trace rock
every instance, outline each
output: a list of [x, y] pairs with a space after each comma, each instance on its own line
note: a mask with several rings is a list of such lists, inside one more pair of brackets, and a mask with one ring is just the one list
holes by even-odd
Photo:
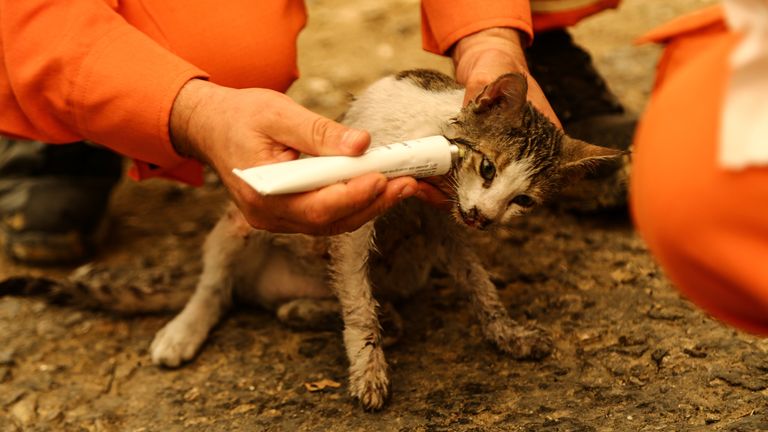
[[669, 351], [665, 349], [661, 348], [657, 348], [652, 352], [651, 357], [655, 364], [660, 368], [663, 360], [669, 353]]
[[53, 321], [49, 319], [44, 318], [37, 322], [36, 328], [36, 332], [38, 336], [49, 339], [56, 339], [61, 337], [66, 334], [66, 328], [60, 324]]
[[681, 319], [685, 317], [685, 313], [682, 309], [661, 305], [655, 305], [647, 312], [647, 316], [652, 319], [659, 320], [664, 320], [673, 321]]
[[278, 410], [273, 408], [274, 409], [268, 409], [264, 411], [261, 415], [268, 418], [276, 418], [281, 416], [282, 412]]
[[684, 348], [682, 352], [690, 357], [697, 358], [706, 358], [708, 354], [699, 347], [698, 347], [691, 348]]
[[[189, 419], [184, 422], [184, 426], [188, 428], [194, 426], [211, 425], [214, 421], [214, 419], [204, 416], [199, 416], [201, 417], [196, 417]], [[133, 431], [136, 432], [138, 431]]]
[[229, 412], [230, 415], [239, 415], [258, 409], [258, 405], [247, 403], [249, 404], [243, 404], [239, 405], [231, 410]]
[[64, 417], [63, 406], [66, 402], [65, 396], [61, 393], [55, 391], [43, 394], [38, 399], [36, 412], [41, 421], [46, 422], [56, 421]]
[[729, 423], [718, 430], [738, 432], [755, 432], [768, 430], [768, 417], [764, 414], [759, 415], [750, 415]]
[[84, 315], [81, 311], [77, 311], [70, 314], [62, 321], [63, 323], [66, 327], [70, 327], [80, 323], [84, 320]]
[[735, 370], [727, 370], [723, 368], [717, 368], [712, 373], [712, 377], [720, 379], [730, 385], [736, 387], [741, 387], [754, 392], [761, 391], [768, 388], [768, 381], [762, 375], [756, 376], [752, 376], [748, 374], [741, 373]]
[[768, 372], [768, 356], [764, 353], [754, 352], [750, 352], [742, 355], [742, 361], [744, 365], [751, 369], [754, 369], [758, 371], [763, 373]]
[[0, 386], [0, 407], [4, 407], [16, 402], [26, 395], [27, 391], [23, 389], [18, 388], [8, 385], [6, 386]]
[[0, 365], [6, 366], [10, 366], [15, 363], [14, 359], [15, 351], [13, 348], [6, 348], [1, 350], [0, 351]]
[[621, 269], [614, 270], [610, 275], [612, 279], [616, 282], [620, 284], [631, 282], [636, 279], [637, 275], [635, 273], [624, 268], [619, 268]]
[[32, 395], [21, 400], [13, 405], [10, 410], [11, 415], [17, 419], [23, 426], [30, 426], [36, 417], [37, 398]]
[[184, 394], [183, 399], [188, 402], [192, 402], [196, 400], [200, 397], [200, 391], [198, 387], [193, 387], [190, 389]]

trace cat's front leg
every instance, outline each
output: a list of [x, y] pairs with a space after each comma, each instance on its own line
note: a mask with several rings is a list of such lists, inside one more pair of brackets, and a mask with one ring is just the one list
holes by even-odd
[[356, 231], [335, 237], [331, 247], [333, 278], [333, 287], [341, 305], [345, 328], [343, 333], [346, 352], [350, 363], [349, 372], [350, 394], [359, 400], [364, 408], [374, 410], [381, 408], [389, 395], [389, 380], [387, 374], [387, 364], [383, 353], [381, 330], [377, 314], [378, 302], [374, 299], [368, 269], [368, 259], [370, 252], [374, 247], [373, 242], [374, 225], [370, 222]]
[[181, 312], [157, 333], [150, 347], [150, 355], [154, 364], [170, 367], [176, 367], [193, 358], [207, 337], [210, 330], [219, 320], [224, 311], [230, 306], [232, 299], [233, 263], [248, 242], [251, 235], [255, 232], [247, 223], [235, 207], [231, 206], [226, 213], [218, 222], [205, 241], [203, 259], [203, 270], [195, 291]]
[[532, 359], [537, 360], [545, 357], [550, 354], [553, 348], [553, 344], [547, 332], [534, 325], [521, 325], [512, 319], [500, 299], [496, 288], [480, 259], [470, 246], [463, 241], [463, 235], [457, 233], [446, 238], [444, 242], [446, 267], [453, 278], [459, 286], [469, 294], [473, 309], [480, 322], [484, 337], [493, 343], [501, 350], [509, 354], [516, 359]]
[[509, 354], [516, 359], [526, 359], [539, 360], [549, 355], [553, 348], [553, 343], [546, 331], [535, 325], [521, 325], [511, 318], [500, 299], [496, 288], [486, 270], [477, 260], [467, 266], [464, 272], [467, 276], [466, 286], [469, 292], [475, 313], [479, 319], [485, 338], [493, 343], [501, 350]]

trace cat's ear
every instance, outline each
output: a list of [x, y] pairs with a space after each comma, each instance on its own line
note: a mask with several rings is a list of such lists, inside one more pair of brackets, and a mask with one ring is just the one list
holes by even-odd
[[569, 180], [574, 181], [589, 177], [593, 179], [606, 177], [619, 169], [622, 165], [622, 159], [628, 152], [610, 148], [590, 144], [586, 142], [563, 135], [562, 141], [561, 162], [560, 169], [563, 176]]
[[507, 117], [511, 119], [521, 119], [521, 113], [526, 104], [527, 90], [527, 83], [526, 79], [522, 74], [516, 73], [510, 73], [501, 76], [491, 83], [487, 85], [477, 97], [473, 100], [472, 111], [477, 114], [483, 113], [497, 106], [507, 111]]

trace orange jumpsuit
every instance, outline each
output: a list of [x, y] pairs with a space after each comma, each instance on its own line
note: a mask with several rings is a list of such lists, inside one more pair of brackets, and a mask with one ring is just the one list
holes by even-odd
[[[0, 0], [0, 135], [63, 143], [86, 139], [103, 145], [137, 161], [131, 174], [138, 178], [164, 176], [195, 184], [201, 181], [199, 164], [176, 155], [171, 145], [168, 130], [170, 110], [176, 95], [186, 81], [198, 77], [232, 87], [259, 87], [285, 91], [298, 76], [296, 61], [296, 37], [307, 21], [303, 0], [228, 0], [225, 6], [219, 0]], [[601, 8], [615, 6], [618, 0], [579, 1], [575, 8], [570, 0], [562, 8], [556, 5], [563, 0], [485, 0], [481, 8], [473, 0], [423, 0], [422, 7], [424, 48], [442, 54], [462, 37], [485, 28], [496, 26], [514, 27], [532, 35], [531, 3], [541, 10], [536, 20], [544, 19], [542, 28], [552, 27], [559, 16], [564, 24], [571, 23]]]
[[[659, 64], [657, 78], [650, 101], [641, 120], [635, 140], [630, 196], [633, 215], [637, 228], [673, 283], [690, 299], [719, 319], [745, 330], [768, 335], [768, 242], [768, 168], [754, 167], [739, 171], [726, 170], [718, 165], [717, 156], [723, 103], [729, 76], [728, 58], [741, 37], [725, 28], [721, 7], [714, 7], [679, 19], [649, 34], [644, 40], [666, 43], [666, 50]], [[765, 99], [768, 95], [754, 95]]]

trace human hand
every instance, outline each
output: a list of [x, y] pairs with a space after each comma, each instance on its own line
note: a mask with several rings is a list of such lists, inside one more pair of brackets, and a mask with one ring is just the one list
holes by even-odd
[[314, 191], [298, 194], [263, 196], [259, 194], [232, 172], [233, 168], [243, 168], [296, 159], [301, 152], [313, 155], [358, 155], [364, 152], [370, 143], [370, 135], [366, 132], [348, 128], [303, 108], [284, 94], [266, 89], [232, 89], [201, 80], [191, 80], [182, 88], [173, 105], [170, 126], [173, 143], [179, 153], [208, 163], [214, 168], [245, 218], [253, 227], [276, 232], [289, 232], [319, 235], [331, 235], [354, 230], [400, 201], [416, 193], [419, 188], [413, 178], [405, 177], [389, 180], [381, 173], [372, 173]]
[[446, 176], [435, 176], [433, 177], [422, 178], [418, 180], [418, 189], [416, 196], [423, 201], [440, 210], [449, 211], [454, 207], [454, 200], [450, 200], [450, 196], [454, 195], [455, 191]]
[[[512, 72], [522, 73], [528, 80], [528, 98], [534, 106], [551, 119], [558, 127], [562, 127], [539, 85], [529, 73], [522, 46], [520, 32], [510, 28], [491, 28], [470, 35], [460, 40], [454, 48], [452, 53], [457, 81], [466, 86], [464, 101], [464, 106], [481, 92], [485, 86], [504, 74]], [[420, 180], [418, 197], [436, 207], [446, 209], [451, 208], [450, 195], [450, 187], [442, 177]]]
[[460, 40], [454, 47], [452, 55], [456, 71], [456, 80], [466, 87], [464, 101], [465, 105], [481, 92], [483, 88], [501, 75], [512, 72], [522, 73], [527, 78], [528, 86], [528, 100], [559, 127], [562, 127], [539, 85], [529, 72], [523, 49], [520, 32], [511, 28], [491, 28], [470, 35]]

